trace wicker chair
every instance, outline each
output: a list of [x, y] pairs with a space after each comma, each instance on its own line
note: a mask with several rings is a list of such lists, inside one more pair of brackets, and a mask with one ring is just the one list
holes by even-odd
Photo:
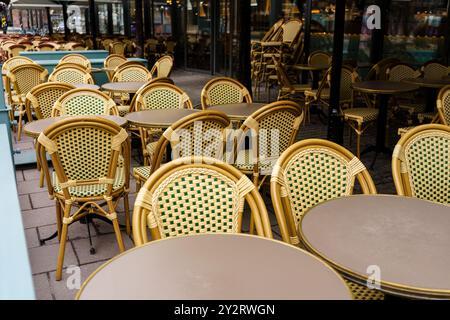
[[91, 74], [84, 68], [80, 66], [72, 65], [70, 66], [64, 66], [57, 68], [53, 71], [49, 77], [48, 81], [53, 82], [60, 82], [72, 84], [95, 84]]
[[133, 213], [133, 237], [135, 244], [139, 246], [148, 242], [147, 227], [150, 229], [151, 239], [155, 240], [164, 238], [202, 233], [242, 233], [242, 225], [244, 205], [248, 204], [255, 222], [257, 235], [272, 238], [272, 234], [268, 214], [261, 196], [255, 187], [247, 177], [231, 166], [218, 160], [210, 158], [192, 157], [194, 158], [183, 158], [173, 161], [162, 167], [152, 175], [138, 194]]
[[20, 54], [20, 52], [26, 51], [28, 47], [26, 45], [20, 44], [17, 44], [9, 46], [8, 51], [8, 56], [9, 58], [19, 56]]
[[392, 172], [396, 189], [398, 195], [420, 198], [421, 199], [448, 205], [450, 204], [449, 192], [450, 188], [450, 182], [448, 178], [450, 174], [449, 158], [450, 154], [450, 127], [446, 125], [436, 124], [428, 124], [415, 127], [404, 134], [398, 142], [393, 152], [392, 161]]
[[203, 88], [201, 94], [201, 105], [204, 110], [210, 106], [226, 104], [247, 102], [245, 103], [252, 103], [252, 98], [249, 92], [246, 87], [236, 80], [231, 78], [223, 77], [211, 79]]
[[[227, 149], [226, 162], [231, 163], [242, 172], [248, 175], [252, 175], [254, 184], [259, 188], [270, 173], [275, 162], [281, 153], [294, 143], [298, 132], [303, 121], [304, 113], [302, 109], [297, 103], [290, 101], [278, 101], [265, 106], [254, 113], [245, 120], [240, 129], [236, 133], [236, 149], [231, 152]], [[246, 140], [250, 138], [250, 149], [245, 148]]]
[[110, 54], [114, 54], [123, 55], [125, 54], [126, 45], [122, 42], [118, 41], [116, 41], [109, 44], [109, 50]]
[[327, 66], [331, 65], [331, 55], [326, 52], [320, 51], [315, 51], [311, 53], [308, 58], [308, 64], [310, 65]]
[[440, 120], [440, 124], [441, 123], [445, 125], [450, 125], [450, 85], [448, 85], [440, 90], [437, 100], [437, 108]]
[[87, 50], [86, 46], [81, 43], [72, 43], [68, 49], [68, 50], [73, 51], [83, 51]]
[[450, 68], [438, 62], [431, 61], [426, 63], [421, 67], [421, 71], [425, 79], [435, 80], [439, 80], [446, 76], [450, 73]]
[[[29, 91], [33, 89], [36, 86], [46, 81], [48, 73], [46, 69], [34, 63], [32, 64], [25, 64], [19, 65], [9, 70], [7, 76], [16, 93], [10, 97], [12, 98], [12, 110], [18, 109], [19, 117], [17, 127], [17, 137], [20, 142], [21, 138], [22, 124], [23, 117], [26, 113], [25, 104], [25, 98]], [[33, 119], [29, 118], [30, 122]]]
[[[308, 139], [296, 143], [290, 147], [280, 156], [273, 169], [271, 180], [271, 197], [283, 241], [295, 245], [301, 245], [298, 233], [298, 226], [305, 212], [320, 203], [336, 198], [353, 194], [355, 180], [357, 180], [363, 194], [376, 194], [376, 188], [368, 171], [358, 158], [344, 148], [330, 141], [319, 139]], [[356, 299], [384, 299], [384, 295], [380, 291], [370, 290], [353, 282], [347, 281]]]
[[[37, 146], [40, 159], [46, 159], [46, 153], [50, 154], [55, 174], [51, 175], [46, 161], [42, 162], [50, 197], [56, 199], [56, 213], [57, 227], [60, 243], [56, 274], [56, 280], [61, 280], [67, 234], [69, 225], [93, 213], [100, 215], [112, 221], [120, 252], [125, 251], [115, 209], [118, 201], [122, 198], [124, 202], [127, 233], [130, 233], [128, 200], [130, 157], [130, 145], [127, 132], [111, 121], [97, 117], [86, 117], [82, 119], [78, 118], [65, 119], [47, 128], [39, 137]], [[104, 209], [101, 205], [105, 202], [108, 208]], [[77, 208], [72, 214], [72, 207]]]
[[68, 54], [62, 57], [59, 62], [60, 63], [68, 62], [78, 64], [82, 66], [87, 69], [92, 69], [91, 64], [89, 59], [82, 55], [73, 53], [74, 54]]
[[154, 78], [157, 77], [161, 77], [166, 78], [170, 77], [170, 75], [172, 71], [173, 63], [173, 58], [167, 55], [162, 57], [156, 61], [150, 72]]
[[[135, 111], [139, 111], [153, 109], [192, 109], [192, 103], [188, 95], [183, 90], [176, 86], [171, 84], [158, 81], [154, 79], [145, 86], [135, 95], [136, 101], [134, 105]], [[147, 166], [151, 163], [151, 159], [157, 143], [155, 140], [156, 135], [162, 131], [158, 129], [151, 129], [139, 128], [139, 135], [141, 140], [142, 152], [144, 159], [144, 165]]]
[[83, 66], [79, 64], [71, 62], [61, 62], [57, 64], [54, 69], [55, 70], [62, 68], [66, 68], [73, 67], [77, 69], [82, 69], [86, 72], [84, 73], [90, 73], [91, 71], [90, 69]]
[[[159, 168], [165, 159], [167, 146], [170, 144], [172, 151], [172, 156], [174, 159], [186, 156], [210, 156], [215, 155], [214, 158], [223, 159], [223, 149], [227, 136], [226, 129], [230, 126], [230, 121], [224, 113], [210, 110], [193, 114], [183, 118], [176, 122], [165, 131], [153, 148], [153, 150], [149, 150], [152, 154], [150, 165], [139, 167], [133, 169], [133, 174], [136, 179], [137, 189], [148, 179], [151, 174]], [[186, 133], [190, 134], [187, 136], [182, 136]], [[209, 130], [217, 130], [215, 133]], [[218, 135], [212, 135], [218, 132]]]
[[71, 90], [61, 96], [54, 104], [51, 115], [54, 117], [66, 115], [114, 115], [118, 116], [119, 112], [115, 103], [108, 95], [97, 90], [80, 88]]
[[[127, 59], [122, 55], [112, 54], [107, 57], [104, 62], [104, 67], [107, 68], [115, 68], [122, 64], [122, 63], [127, 62]], [[114, 71], [107, 71], [108, 80], [111, 81], [112, 77], [113, 77]]]
[[36, 47], [37, 51], [56, 51], [57, 49], [57, 48], [54, 44], [48, 43], [43, 43], [41, 44], [40, 44]]

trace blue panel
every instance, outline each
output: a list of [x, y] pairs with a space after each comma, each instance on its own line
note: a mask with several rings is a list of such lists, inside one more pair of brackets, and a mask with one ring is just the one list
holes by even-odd
[[[9, 152], [0, 152], [0, 193], [0, 202], [2, 205], [0, 212], [0, 220], [3, 227], [0, 233], [0, 299], [35, 299], [33, 283], [22, 219], [15, 178], [15, 171], [11, 156]], [[8, 138], [9, 127], [4, 124], [0, 124], [0, 150], [10, 150], [10, 142]]]

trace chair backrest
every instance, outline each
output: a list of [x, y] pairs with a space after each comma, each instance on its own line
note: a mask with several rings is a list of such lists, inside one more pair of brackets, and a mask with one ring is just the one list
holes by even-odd
[[163, 77], [167, 78], [170, 77], [173, 65], [173, 58], [170, 56], [166, 55], [157, 60], [152, 68], [151, 73], [153, 77]]
[[301, 20], [297, 19], [293, 19], [284, 23], [281, 27], [283, 32], [282, 37], [282, 42], [285, 43], [291, 43], [295, 41], [298, 37], [301, 31], [302, 27], [303, 24]]
[[19, 56], [20, 52], [26, 51], [27, 50], [27, 46], [22, 44], [17, 44], [9, 46], [8, 51], [9, 57], [12, 57]]
[[[348, 104], [352, 105], [353, 101], [353, 89], [352, 84], [359, 81], [359, 76], [356, 70], [348, 66], [343, 66], [341, 70], [340, 91], [340, 104]], [[327, 75], [328, 86], [331, 86], [331, 71]]]
[[125, 63], [117, 67], [117, 68], [113, 75], [112, 82], [126, 82], [141, 81], [146, 82], [152, 80], [152, 75], [148, 69], [144, 66], [139, 64], [125, 65], [129, 62], [125, 62]]
[[62, 95], [54, 104], [52, 112], [52, 117], [66, 115], [119, 115], [118, 109], [114, 101], [106, 94], [97, 90], [79, 88], [71, 90]]
[[109, 44], [109, 50], [111, 54], [115, 54], [124, 55], [125, 53], [125, 49], [126, 47], [125, 43], [118, 41], [116, 41]]
[[441, 89], [438, 95], [437, 102], [437, 109], [439, 114], [440, 122], [441, 123], [446, 125], [450, 125], [450, 85], [448, 85]]
[[173, 55], [175, 51], [176, 45], [177, 44], [176, 42], [172, 40], [169, 40], [164, 42], [166, 49], [166, 53], [170, 55]]
[[102, 42], [103, 47], [105, 50], [109, 50], [109, 48], [110, 44], [114, 42], [114, 40], [112, 39], [104, 39]]
[[308, 64], [313, 65], [324, 66], [328, 66], [331, 64], [331, 60], [332, 58], [330, 54], [326, 52], [320, 51], [315, 51], [311, 53], [308, 58]]
[[245, 120], [238, 132], [236, 152], [227, 158], [227, 162], [238, 163], [241, 159], [238, 158], [240, 150], [245, 150], [246, 139], [250, 138], [251, 143], [252, 161], [254, 175], [268, 175], [272, 170], [273, 165], [278, 158], [289, 146], [293, 144], [304, 118], [304, 113], [300, 105], [292, 101], [283, 100], [272, 103], [265, 106], [256, 111]]
[[234, 103], [243, 103], [241, 102], [252, 103], [252, 98], [247, 88], [242, 84], [238, 81], [234, 79], [226, 77], [220, 77], [210, 80], [203, 88], [201, 94], [201, 104], [203, 109], [206, 109], [210, 106]]
[[298, 244], [297, 227], [301, 218], [306, 211], [319, 203], [332, 199], [353, 194], [355, 179], [359, 182], [363, 194], [376, 194], [376, 188], [368, 171], [358, 158], [349, 151], [341, 146], [330, 141], [319, 139], [307, 139], [296, 143], [283, 152], [273, 168], [271, 180], [271, 196], [283, 241], [293, 244]]
[[442, 79], [442, 78], [446, 76], [450, 73], [450, 69], [449, 67], [437, 62], [431, 61], [426, 63], [422, 66], [421, 70], [425, 79], [436, 80]]
[[412, 78], [416, 78], [420, 76], [421, 75], [420, 71], [417, 71], [413, 68], [407, 64], [402, 63], [398, 63], [387, 68], [386, 73], [387, 79], [393, 81], [400, 81], [404, 79]]
[[26, 96], [25, 105], [26, 109], [33, 110], [37, 119], [43, 119], [51, 117], [51, 113], [54, 105], [57, 100], [65, 93], [76, 88], [69, 84], [64, 83], [52, 82], [48, 82], [39, 85], [35, 87], [28, 92]]
[[391, 66], [397, 64], [401, 62], [396, 58], [394, 58], [388, 57], [390, 58], [385, 58], [381, 60], [377, 63], [373, 65], [366, 76], [366, 80], [385, 80], [386, 78], [386, 70]]
[[406, 132], [399, 140], [393, 152], [392, 161], [392, 171], [395, 185], [398, 195], [414, 197], [444, 204], [450, 204], [450, 181], [448, 178], [450, 174], [450, 127], [446, 125], [436, 124], [428, 124], [416, 127]]
[[2, 71], [4, 71], [6, 72], [19, 65], [28, 64], [35, 64], [35, 63], [32, 59], [25, 57], [19, 56], [14, 57], [10, 58], [3, 63], [2, 67]]
[[68, 54], [62, 57], [59, 62], [60, 63], [68, 62], [81, 65], [82, 66], [85, 68], [91, 69], [91, 64], [89, 59], [82, 55], [73, 53], [74, 54]]
[[69, 66], [63, 66], [54, 69], [54, 70], [49, 77], [49, 81], [54, 82], [52, 81], [61, 82], [72, 84], [95, 84], [91, 74], [87, 72], [87, 70], [81, 66], [72, 64]]
[[[130, 107], [128, 111], [129, 112], [133, 112], [137, 111], [137, 105], [136, 100], [138, 96], [139, 96], [143, 89], [146, 89], [147, 86], [152, 84], [159, 83], [166, 84], [175, 85], [173, 80], [169, 78], [153, 78], [149, 83], [143, 86], [134, 94], [132, 99], [130, 103]], [[189, 108], [191, 107], [187, 107], [185, 108]]]
[[[130, 162], [130, 146], [127, 132], [112, 121], [98, 117], [74, 117], [59, 121], [45, 129], [38, 138], [37, 151], [40, 159], [46, 159], [46, 152], [50, 155], [57, 179], [66, 200], [71, 200], [73, 189], [78, 187], [84, 188], [89, 194], [89, 189], [96, 186], [102, 189], [104, 196], [111, 196], [115, 176], [120, 174], [128, 185]], [[46, 178], [49, 194], [53, 194], [51, 173], [49, 173], [47, 161], [42, 161], [43, 170]], [[120, 167], [118, 163], [118, 156], [122, 154]], [[77, 198], [81, 197], [77, 193]]]
[[188, 95], [183, 90], [176, 86], [171, 84], [158, 82], [151, 82], [141, 89], [138, 94], [136, 94], [136, 111], [151, 109], [192, 109], [192, 103]]
[[292, 82], [291, 82], [287, 73], [284, 66], [281, 64], [279, 60], [274, 57], [272, 57], [275, 67], [279, 84], [281, 88], [289, 88], [290, 90], [294, 90], [294, 88]]
[[207, 158], [195, 157], [193, 158], [182, 158], [171, 162], [163, 166], [150, 177], [137, 195], [133, 213], [133, 240], [138, 246], [148, 242], [147, 229], [149, 227], [152, 240], [164, 238], [203, 233], [238, 233], [242, 232], [243, 211], [245, 203], [249, 204], [257, 235], [272, 238], [267, 211], [261, 196], [254, 185], [245, 175], [235, 168], [218, 160]]
[[15, 89], [17, 94], [22, 101], [23, 102], [26, 94], [36, 86], [46, 81], [48, 73], [46, 69], [39, 65], [33, 63], [31, 64], [25, 64], [19, 65], [9, 70], [7, 77]]
[[116, 54], [110, 54], [104, 61], [104, 66], [108, 68], [115, 68], [127, 61], [126, 57], [122, 55]]
[[56, 46], [52, 44], [48, 43], [42, 43], [44, 44], [40, 44], [36, 47], [38, 51], [56, 51]]
[[276, 41], [277, 41], [280, 35], [282, 30], [281, 27], [283, 25], [284, 21], [284, 19], [280, 19], [274, 23], [271, 27], [264, 35], [261, 40], [261, 42]]
[[70, 50], [73, 51], [80, 51], [87, 50], [86, 46], [81, 43], [72, 43], [70, 47]]

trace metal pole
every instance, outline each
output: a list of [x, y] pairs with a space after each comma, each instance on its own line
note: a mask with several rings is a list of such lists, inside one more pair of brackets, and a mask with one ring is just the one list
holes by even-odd
[[144, 44], [143, 23], [143, 13], [142, 0], [135, 0], [136, 16], [136, 34], [138, 46], [140, 47], [139, 54], [140, 58], [144, 56]]
[[345, 16], [345, 0], [336, 1], [334, 27], [333, 48], [333, 52], [331, 74], [331, 82], [329, 104], [328, 131], [328, 139], [339, 144], [343, 144], [343, 132], [344, 124], [343, 117], [340, 110], [340, 83], [343, 55], [344, 30]]
[[107, 27], [108, 33], [109, 35], [113, 35], [114, 31], [113, 24], [113, 10], [112, 3], [107, 3], [107, 19], [108, 23]]
[[125, 36], [130, 37], [131, 35], [131, 28], [130, 9], [130, 4], [129, 0], [122, 0], [123, 10], [124, 20], [123, 18], [124, 24], [124, 28]]
[[48, 29], [49, 35], [52, 35], [53, 33], [53, 27], [51, 19], [50, 8], [48, 7], [46, 7], [46, 12], [48, 25]]
[[239, 10], [240, 20], [239, 27], [240, 25], [239, 58], [239, 69], [238, 80], [251, 92], [252, 85], [251, 84], [250, 59], [250, 54], [251, 46], [250, 48], [251, 38], [251, 24], [249, 23], [251, 20], [251, 0], [240, 0], [238, 6], [239, 4]]
[[151, 12], [151, 7], [150, 0], [143, 0], [144, 8], [144, 33], [145, 39], [147, 39], [151, 38], [151, 27], [152, 23]]
[[380, 16], [381, 22], [380, 20], [381, 29], [376, 29], [372, 30], [372, 37], [370, 55], [370, 60], [372, 64], [375, 64], [383, 58], [384, 38], [386, 34], [387, 28], [387, 20], [386, 18], [388, 9], [390, 5], [390, 0], [377, 0], [377, 4], [380, 8], [381, 18]]
[[69, 31], [67, 23], [68, 19], [67, 8], [67, 4], [66, 2], [62, 2], [63, 19], [64, 27], [64, 37], [67, 42], [69, 35]]
[[97, 48], [97, 14], [94, 0], [89, 0], [89, 5], [90, 23], [90, 27], [93, 45], [94, 50], [98, 49]]
[[445, 60], [447, 65], [450, 63], [450, 20], [449, 22], [450, 16], [450, 0], [448, 1], [447, 2], [447, 31], [445, 35], [446, 45], [446, 57], [443, 59]]
[[305, 23], [304, 30], [304, 59], [306, 60], [308, 57], [310, 53], [310, 42], [311, 22], [311, 18], [312, 0], [306, 0], [306, 8], [304, 14], [304, 25]]

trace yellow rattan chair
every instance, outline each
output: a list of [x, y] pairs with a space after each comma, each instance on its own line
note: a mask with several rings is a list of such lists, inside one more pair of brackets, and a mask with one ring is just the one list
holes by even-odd
[[331, 55], [326, 52], [320, 51], [315, 51], [311, 53], [308, 58], [308, 64], [310, 65], [327, 66], [331, 65]]
[[132, 61], [128, 61], [118, 66], [115, 71], [111, 82], [125, 82], [140, 81], [147, 82], [151, 80], [152, 76], [150, 72], [146, 67], [139, 63]]
[[158, 142], [152, 145], [152, 149], [148, 150], [151, 154], [150, 165], [134, 168], [133, 173], [137, 183], [137, 190], [148, 179], [151, 174], [159, 168], [165, 159], [167, 146], [170, 144], [172, 153], [174, 159], [186, 156], [212, 156], [218, 159], [223, 159], [223, 149], [226, 141], [227, 135], [226, 129], [230, 126], [230, 120], [224, 113], [210, 110], [190, 115], [181, 119], [164, 131]]
[[54, 104], [51, 115], [54, 117], [66, 115], [114, 115], [118, 116], [119, 112], [115, 103], [108, 95], [97, 90], [78, 88], [69, 91], [62, 95]]
[[166, 55], [157, 60], [151, 70], [151, 73], [154, 78], [159, 77], [167, 78], [171, 76], [170, 75], [172, 71], [173, 63], [173, 58], [170, 56]]
[[450, 182], [448, 178], [450, 174], [450, 127], [446, 125], [436, 124], [428, 124], [416, 127], [406, 132], [398, 142], [393, 152], [392, 161], [392, 172], [396, 189], [398, 195], [413, 197], [444, 204], [450, 204]]
[[27, 50], [27, 46], [22, 44], [15, 44], [10, 46], [9, 46], [8, 50], [7, 48], [9, 58], [18, 56], [21, 54], [19, 53]]
[[[271, 197], [283, 241], [295, 245], [301, 245], [298, 233], [298, 226], [302, 217], [307, 210], [322, 202], [332, 199], [353, 194], [355, 180], [357, 180], [363, 194], [376, 194], [376, 188], [368, 171], [358, 158], [344, 148], [330, 141], [319, 139], [308, 139], [296, 143], [290, 147], [280, 156], [273, 169], [271, 180]], [[372, 300], [384, 299], [384, 295], [378, 291], [347, 281], [355, 299]]]
[[[84, 118], [71, 118], [65, 119], [48, 127], [39, 137], [37, 147], [41, 159], [46, 159], [46, 152], [50, 155], [55, 173], [51, 175], [46, 161], [42, 162], [46, 178], [49, 195], [56, 200], [56, 212], [58, 232], [60, 243], [56, 274], [56, 280], [61, 280], [68, 226], [72, 223], [81, 219], [87, 215], [94, 213], [112, 220], [120, 252], [125, 251], [115, 209], [118, 201], [123, 198], [124, 202], [127, 232], [130, 233], [128, 201], [130, 157], [130, 146], [127, 132], [113, 122], [99, 117], [86, 117]], [[102, 208], [102, 202], [106, 202], [107, 208]], [[72, 208], [77, 209], [72, 214]]]
[[247, 102], [245, 103], [252, 103], [252, 98], [249, 92], [246, 87], [236, 80], [231, 78], [223, 77], [211, 79], [203, 88], [201, 94], [201, 104], [203, 109], [206, 109], [210, 106], [226, 104]]
[[82, 66], [86, 69], [91, 69], [91, 64], [89, 59], [82, 55], [73, 53], [74, 54], [68, 54], [64, 56], [60, 59], [59, 63], [64, 63], [68, 62], [78, 64]]
[[110, 54], [113, 54], [124, 55], [125, 53], [126, 46], [125, 43], [119, 41], [115, 41], [109, 44], [109, 50]]
[[[26, 113], [25, 104], [25, 98], [29, 91], [46, 80], [48, 73], [46, 69], [34, 63], [32, 64], [25, 64], [19, 65], [9, 70], [7, 76], [10, 82], [14, 89], [15, 93], [12, 97], [12, 103], [11, 105], [13, 110], [17, 109], [19, 114], [18, 126], [17, 135], [19, 141], [21, 140], [22, 122], [23, 117]], [[33, 120], [30, 117], [29, 121]]]
[[227, 164], [213, 158], [191, 157], [176, 160], [167, 164], [154, 173], [139, 192], [135, 204], [133, 215], [133, 238], [136, 246], [149, 242], [147, 233], [149, 227], [152, 240], [164, 238], [203, 233], [242, 233], [242, 225], [244, 205], [248, 204], [255, 222], [257, 234], [272, 239], [272, 234], [268, 214], [261, 196], [250, 180], [238, 170]]
[[437, 62], [431, 61], [424, 64], [421, 69], [422, 74], [425, 79], [435, 80], [439, 80], [446, 76], [450, 73], [450, 69], [449, 67]]
[[[306, 90], [311, 90], [311, 86], [306, 84], [295, 84], [291, 82], [286, 71], [284, 66], [276, 59], [273, 59], [276, 69], [279, 88], [279, 91], [277, 100], [282, 100], [292, 98], [300, 100], [304, 100], [303, 95]], [[305, 110], [306, 114], [305, 119], [310, 118], [309, 114], [309, 110]]]
[[84, 67], [73, 64], [69, 66], [62, 66], [54, 70], [49, 77], [49, 82], [60, 82], [72, 84], [95, 84], [91, 74]]
[[[176, 86], [168, 83], [164, 83], [157, 81], [159, 82], [152, 82], [142, 88], [136, 96], [135, 110], [138, 111], [153, 109], [192, 109], [192, 103], [188, 95], [183, 90]], [[156, 132], [157, 134], [161, 130], [139, 128], [139, 134], [141, 138], [143, 157], [144, 155], [144, 165], [148, 166], [151, 162], [151, 158], [157, 143], [158, 142], [154, 141]]]
[[438, 95], [437, 102], [437, 108], [440, 120], [440, 123], [447, 125], [450, 125], [450, 85], [441, 89]]
[[[115, 68], [122, 64], [122, 63], [127, 62], [127, 61], [126, 57], [122, 55], [112, 54], [107, 57], [104, 62], [104, 67], [107, 68]], [[114, 72], [115, 71], [107, 71], [106, 73], [108, 77], [108, 78], [110, 82], [113, 76]]]
[[[233, 164], [237, 168], [247, 175], [252, 175], [254, 184], [259, 188], [264, 181], [265, 177], [271, 173], [274, 164], [282, 152], [295, 142], [296, 137], [304, 118], [304, 113], [301, 107], [297, 103], [285, 100], [287, 101], [280, 101], [269, 104], [255, 112], [245, 120], [241, 127], [236, 133], [238, 135], [236, 138], [236, 150], [231, 151], [227, 149], [226, 161]], [[250, 139], [250, 149], [245, 149], [246, 139]], [[262, 175], [263, 179], [259, 179]]]
[[57, 49], [57, 48], [54, 44], [50, 43], [43, 43], [36, 46], [37, 51], [56, 51]]
[[67, 49], [71, 51], [82, 51], [87, 50], [86, 46], [81, 43], [72, 43]]

